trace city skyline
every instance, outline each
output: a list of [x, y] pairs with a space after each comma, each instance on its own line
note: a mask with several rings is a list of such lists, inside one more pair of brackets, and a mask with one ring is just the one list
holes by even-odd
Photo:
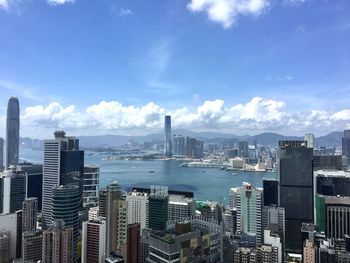
[[[349, 127], [350, 113], [346, 98], [350, 95], [348, 69], [350, 59], [348, 49], [350, 22], [348, 15], [350, 6], [347, 1], [290, 0], [278, 1], [271, 0], [241, 1], [223, 0], [221, 9], [216, 2], [208, 0], [158, 1], [145, 4], [138, 1], [114, 1], [108, 0], [101, 2], [75, 0], [25, 1], [1, 0], [0, 7], [0, 37], [6, 41], [0, 41], [0, 90], [2, 94], [0, 101], [0, 122], [5, 120], [7, 99], [12, 96], [18, 96], [21, 102], [21, 136], [36, 137], [35, 134], [48, 138], [54, 129], [64, 129], [78, 135], [107, 134], [145, 134], [161, 130], [164, 115], [172, 115], [174, 129], [180, 128], [204, 131], [218, 130], [235, 134], [250, 134], [268, 131], [301, 135], [310, 131], [317, 135]], [[4, 137], [4, 130], [0, 127], [0, 136]]]

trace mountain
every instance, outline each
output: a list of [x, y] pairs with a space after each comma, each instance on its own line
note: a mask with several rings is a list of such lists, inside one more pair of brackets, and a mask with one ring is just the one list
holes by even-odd
[[[187, 130], [173, 130], [173, 134], [193, 137], [211, 143], [222, 143], [228, 140], [232, 140], [235, 142], [242, 140], [246, 140], [252, 145], [256, 139], [258, 144], [265, 145], [278, 145], [278, 141], [283, 140], [303, 140], [303, 137], [293, 136], [287, 136], [275, 133], [264, 133], [252, 136], [247, 135], [241, 136], [226, 133], [206, 132], [195, 132]], [[152, 134], [141, 136], [110, 135], [82, 136], [77, 136], [80, 140], [80, 145], [84, 148], [92, 148], [96, 147], [107, 148], [111, 148], [130, 143], [137, 143], [141, 144], [145, 142], [152, 142], [162, 144], [164, 136], [161, 132], [157, 134]], [[321, 136], [315, 139], [315, 146], [318, 147], [322, 146], [329, 147], [334, 147], [332, 146], [340, 147], [342, 139], [343, 132], [334, 131], [324, 136]], [[21, 145], [25, 147], [38, 147], [42, 146], [42, 140], [32, 139], [26, 137], [21, 139]]]

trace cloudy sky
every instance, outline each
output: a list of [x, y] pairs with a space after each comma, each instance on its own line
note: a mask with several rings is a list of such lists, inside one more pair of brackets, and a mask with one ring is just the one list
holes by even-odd
[[266, 131], [300, 135], [308, 131], [320, 135], [350, 127], [350, 0], [103, 0], [0, 0], [0, 136], [4, 136], [6, 108], [9, 96], [18, 96], [21, 104], [21, 136], [40, 138], [51, 137], [54, 129], [65, 129], [70, 134], [146, 134], [162, 130], [164, 114], [173, 115], [173, 127], [202, 131], [212, 131], [236, 134], [255, 134]]

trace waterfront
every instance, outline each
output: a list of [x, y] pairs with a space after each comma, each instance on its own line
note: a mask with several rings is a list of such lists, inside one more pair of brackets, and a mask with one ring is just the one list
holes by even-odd
[[[206, 200], [221, 201], [226, 204], [230, 187], [242, 186], [242, 182], [248, 182], [257, 187], [262, 187], [262, 178], [276, 178], [277, 173], [269, 172], [255, 172], [235, 171], [234, 174], [230, 171], [221, 170], [214, 168], [192, 168], [178, 167], [184, 161], [176, 160], [154, 160], [150, 161], [132, 160], [101, 160], [106, 156], [96, 152], [85, 152], [85, 165], [91, 164], [100, 166], [100, 187], [102, 188], [113, 181], [117, 180], [125, 190], [129, 190], [133, 186], [147, 187], [151, 185], [167, 185], [171, 189], [189, 191], [193, 191], [197, 200]], [[43, 152], [26, 148], [20, 148], [20, 155], [21, 161], [26, 160], [38, 163], [42, 163], [43, 157]]]

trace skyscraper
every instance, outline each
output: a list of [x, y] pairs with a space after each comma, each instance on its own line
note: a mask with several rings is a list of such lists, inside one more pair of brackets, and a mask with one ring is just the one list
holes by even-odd
[[311, 133], [307, 133], [306, 135], [305, 133], [304, 140], [305, 141], [307, 142], [307, 147], [310, 148], [314, 148], [314, 144], [315, 138], [313, 134]]
[[4, 175], [0, 176], [0, 203], [2, 200], [2, 205], [0, 205], [0, 213], [13, 213], [17, 211], [22, 209], [22, 204], [25, 199], [26, 195], [26, 176], [23, 172], [12, 169], [4, 172]]
[[4, 154], [4, 139], [0, 137], [0, 172], [4, 167], [4, 162], [3, 158]]
[[344, 134], [342, 138], [342, 155], [347, 157], [347, 164], [349, 164], [350, 162], [350, 130], [344, 130]]
[[98, 206], [99, 181], [99, 167], [97, 166], [85, 166], [84, 168], [83, 183], [83, 207], [91, 207]]
[[127, 262], [130, 263], [137, 263], [139, 262], [140, 254], [140, 224], [131, 224], [127, 226]]
[[171, 129], [171, 116], [167, 115], [165, 117], [164, 127], [165, 139], [165, 144], [164, 148], [165, 152], [164, 151], [166, 157], [167, 155], [168, 157], [172, 155], [172, 146]]
[[110, 256], [111, 252], [116, 252], [118, 247], [118, 223], [117, 219], [118, 213], [118, 201], [121, 200], [121, 189], [120, 185], [116, 182], [115, 182], [107, 186], [106, 207], [106, 247], [105, 245], [106, 251], [106, 256]]
[[169, 199], [168, 194], [168, 188], [163, 186], [152, 186], [151, 188], [151, 192], [149, 198], [149, 227], [153, 230], [165, 230], [166, 226], [166, 222], [168, 221], [168, 203]]
[[72, 240], [73, 232], [72, 228], [65, 227], [64, 221], [54, 221], [51, 227], [43, 232], [42, 240], [42, 263], [62, 262], [67, 263], [73, 262], [72, 259]]
[[34, 197], [30, 198], [27, 198], [23, 203], [23, 209], [22, 207], [23, 212], [22, 227], [22, 232], [36, 233], [37, 214], [38, 210], [38, 199]]
[[270, 179], [264, 179], [263, 182], [263, 200], [264, 206], [277, 205], [278, 205], [278, 180]]
[[66, 186], [61, 186], [54, 188], [52, 194], [53, 194], [52, 203], [52, 217], [53, 221], [63, 221], [66, 228], [72, 228], [73, 232], [73, 240], [71, 249], [72, 253], [73, 262], [76, 262], [77, 258], [77, 252], [79, 233], [79, 218], [78, 214], [79, 212], [80, 194], [78, 186], [70, 185], [64, 185]]
[[10, 232], [4, 231], [0, 231], [0, 262], [10, 262], [11, 257], [10, 256]]
[[302, 254], [301, 234], [300, 230], [303, 223], [313, 223], [313, 155], [313, 149], [307, 147], [307, 143], [304, 141], [279, 141], [279, 148], [278, 157], [279, 159], [278, 166], [279, 178], [279, 206], [285, 208], [285, 246], [286, 252]]
[[64, 131], [55, 131], [55, 140], [46, 140], [44, 143], [44, 153], [43, 176], [43, 186], [42, 205], [43, 227], [45, 230], [52, 222], [52, 192], [54, 188], [63, 185], [75, 185], [79, 187], [80, 194], [82, 194], [82, 177], [84, 169], [84, 151], [79, 151], [79, 140], [74, 137], [66, 137]]
[[262, 191], [252, 186], [248, 183], [243, 183], [243, 186], [237, 189], [236, 193], [237, 195], [237, 229], [242, 233], [252, 234], [256, 236], [257, 244], [261, 244], [262, 238], [261, 220], [262, 200]]
[[8, 103], [7, 113], [6, 134], [6, 163], [5, 168], [8, 168], [9, 166], [18, 164], [19, 156], [19, 136], [20, 122], [19, 113], [20, 115], [19, 102], [17, 98], [18, 97], [11, 97]]
[[82, 263], [103, 263], [105, 258], [105, 250], [106, 228], [106, 222], [100, 218], [84, 222], [83, 221], [82, 232]]

